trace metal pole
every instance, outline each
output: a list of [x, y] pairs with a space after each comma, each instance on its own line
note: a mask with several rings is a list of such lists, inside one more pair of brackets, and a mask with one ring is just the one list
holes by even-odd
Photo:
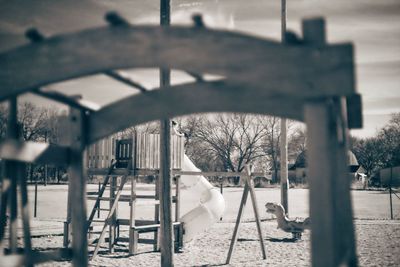
[[[34, 203], [34, 216], [36, 219], [37, 215], [37, 203], [38, 189], [37, 191], [38, 187], [38, 184], [37, 175], [35, 175], [35, 188]], [[33, 165], [30, 166], [33, 167]]]
[[393, 221], [394, 216], [393, 218], [393, 212], [392, 197], [392, 179], [393, 173], [393, 169], [391, 166], [390, 171], [390, 179], [389, 188], [390, 204], [390, 210], [391, 218]]
[[[44, 167], [44, 173], [45, 171], [44, 176], [44, 186], [47, 186], [48, 174], [47, 164], [45, 164]], [[47, 131], [45, 131], [45, 141], [47, 144]]]
[[[289, 213], [288, 204], [288, 165], [287, 160], [288, 162], [287, 151], [287, 122], [286, 118], [281, 118], [281, 122], [280, 127], [281, 127], [280, 136], [280, 167], [281, 171], [280, 175], [281, 193], [281, 202], [287, 214]], [[281, 0], [281, 39], [282, 43], [285, 43], [286, 23], [286, 0]]]

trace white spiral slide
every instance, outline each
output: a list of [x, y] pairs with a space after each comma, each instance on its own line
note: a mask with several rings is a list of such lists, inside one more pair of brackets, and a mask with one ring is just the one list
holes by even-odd
[[[199, 204], [181, 217], [179, 221], [183, 222], [184, 232], [183, 241], [187, 242], [193, 239], [195, 235], [206, 230], [214, 223], [221, 219], [225, 209], [225, 201], [222, 195], [219, 191], [219, 189], [210, 184], [204, 176], [198, 175], [182, 175], [180, 178], [180, 183], [182, 190], [189, 190], [190, 194], [199, 200]], [[182, 169], [184, 171], [188, 171], [201, 172], [185, 154]]]

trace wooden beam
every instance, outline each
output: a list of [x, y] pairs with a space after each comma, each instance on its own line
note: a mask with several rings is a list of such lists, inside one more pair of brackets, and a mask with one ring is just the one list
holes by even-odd
[[11, 160], [19, 161], [28, 163], [32, 163], [53, 164], [64, 165], [68, 164], [69, 158], [69, 148], [52, 145], [45, 143], [40, 143], [28, 141], [26, 142], [20, 141], [13, 139], [7, 139], [0, 142], [0, 158]]
[[[271, 95], [268, 89], [268, 84], [262, 87], [255, 88], [233, 83], [226, 81], [216, 81], [218, 82], [196, 83], [192, 83], [176, 86], [169, 87], [164, 90], [154, 90], [141, 94], [135, 95], [116, 102], [105, 107], [99, 111], [91, 114], [89, 120], [89, 142], [92, 143], [111, 134], [131, 126], [158, 119], [165, 116], [170, 117], [179, 116], [193, 113], [210, 112], [237, 112], [267, 114], [289, 118], [302, 121], [303, 117], [301, 110], [304, 108], [302, 104], [303, 100], [292, 97], [288, 98], [281, 96]], [[127, 112], [134, 114], [140, 114], [140, 116], [131, 116], [125, 117], [118, 115]], [[237, 105], [238, 96], [240, 96], [241, 105]]]
[[[349, 187], [350, 183], [347, 166], [347, 124], [346, 115], [343, 111], [345, 105], [337, 98], [311, 102], [305, 106], [305, 116], [307, 125], [308, 169], [309, 174], [311, 231], [312, 266], [357, 266], [357, 258], [355, 253], [354, 234], [352, 211]], [[325, 42], [324, 22], [320, 18], [303, 24], [303, 31], [306, 42], [321, 45]]]
[[73, 98], [63, 94], [56, 91], [48, 91], [44, 92], [39, 89], [33, 91], [33, 93], [38, 95], [67, 105], [74, 108], [80, 109], [86, 111], [96, 111], [100, 108], [97, 106], [91, 105], [87, 102], [84, 102], [78, 99]]
[[[169, 114], [165, 114], [159, 117], [163, 119], [160, 122], [160, 179], [160, 240], [161, 262], [161, 266], [165, 266], [174, 267], [174, 247], [173, 232], [174, 230], [172, 216], [172, 177], [171, 173], [172, 165], [171, 154], [172, 156], [171, 143], [171, 124]], [[170, 0], [160, 0], [160, 20], [161, 28], [170, 29]], [[167, 65], [159, 64], [164, 67], [160, 68], [160, 87], [163, 88], [162, 91], [166, 91], [165, 87], [169, 87], [171, 82], [171, 72]], [[159, 43], [164, 46], [163, 42]]]
[[145, 92], [149, 90], [148, 89], [136, 82], [131, 79], [128, 78], [123, 76], [116, 71], [105, 71], [104, 74], [112, 78], [129, 86], [137, 89], [141, 91], [141, 92]]
[[[18, 94], [56, 82], [107, 71], [111, 69], [140, 68], [160, 67], [187, 71], [200, 74], [209, 73], [223, 76], [250, 86], [269, 84], [271, 89], [275, 89], [274, 93], [294, 96], [309, 97], [332, 95], [346, 95], [354, 93], [353, 55], [352, 44], [345, 44], [316, 47], [308, 45], [281, 45], [280, 43], [243, 34], [205, 28], [174, 26], [169, 27], [147, 26], [125, 26], [123, 27], [104, 27], [47, 38], [39, 43], [25, 45], [0, 55], [0, 89], [0, 100], [12, 95]], [[246, 47], [241, 53], [237, 53], [238, 47]], [[14, 79], [17, 72], [19, 79]]]
[[[177, 175], [194, 175], [194, 176], [198, 175], [207, 176], [236, 177], [244, 177], [247, 175], [242, 172], [224, 172], [220, 171], [206, 172], [186, 171], [176, 170], [172, 170], [172, 175], [176, 176]], [[155, 175], [159, 175], [159, 170], [131, 170], [128, 175], [131, 176], [137, 175], [140, 176]], [[100, 176], [103, 175], [107, 175], [109, 169], [103, 168], [105, 169], [88, 169], [88, 175], [96, 175]], [[114, 169], [109, 175], [119, 176], [124, 175], [125, 171], [122, 169]], [[265, 177], [267, 173], [259, 172], [252, 173], [253, 177]]]
[[71, 109], [69, 114], [70, 130], [71, 133], [70, 138], [70, 164], [68, 169], [69, 179], [69, 195], [72, 225], [72, 243], [73, 257], [72, 262], [73, 266], [87, 266], [88, 264], [87, 232], [86, 195], [86, 177], [84, 169], [84, 152], [86, 141], [86, 120], [84, 112], [76, 109]]

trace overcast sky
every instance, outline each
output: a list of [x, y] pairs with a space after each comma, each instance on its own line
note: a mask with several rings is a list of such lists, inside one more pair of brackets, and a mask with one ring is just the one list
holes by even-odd
[[[287, 0], [288, 28], [300, 33], [301, 19], [313, 16], [322, 16], [326, 18], [328, 39], [329, 43], [350, 42], [355, 43], [356, 59], [357, 89], [363, 96], [364, 129], [352, 132], [359, 136], [371, 136], [388, 121], [391, 113], [400, 111], [400, 0]], [[106, 24], [103, 19], [105, 11], [117, 10], [132, 23], [158, 23], [159, 0], [93, 0], [87, 1], [55, 0], [37, 0], [33, 1], [13, 0], [0, 0], [0, 52], [27, 42], [23, 36], [26, 29], [35, 27], [48, 36]], [[267, 38], [280, 39], [280, 0], [172, 0], [172, 24], [190, 23], [190, 17], [194, 12], [202, 13], [207, 26], [241, 31]], [[101, 75], [50, 86], [69, 94], [83, 93], [84, 97], [102, 105], [133, 93], [132, 89], [123, 86]], [[125, 72], [148, 87], [158, 87], [157, 71], [140, 70]], [[173, 78], [174, 82], [180, 82], [188, 79], [185, 75], [177, 73]], [[31, 95], [24, 98], [43, 103]]]

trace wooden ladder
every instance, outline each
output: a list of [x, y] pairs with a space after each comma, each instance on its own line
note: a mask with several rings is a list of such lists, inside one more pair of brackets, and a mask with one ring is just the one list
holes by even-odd
[[[90, 235], [90, 233], [92, 222], [98, 222], [98, 220], [94, 220], [94, 217], [96, 213], [100, 210], [104, 211], [108, 211], [111, 209], [102, 209], [100, 206], [101, 201], [106, 188], [107, 188], [112, 172], [115, 167], [116, 164], [114, 160], [111, 160], [111, 163], [104, 180], [99, 190], [95, 199], [95, 203], [88, 219], [87, 224], [87, 231]], [[91, 199], [90, 195], [89, 197], [88, 195], [88, 199]]]
[[[125, 184], [130, 173], [131, 168], [132, 164], [130, 163], [129, 163], [126, 169], [126, 170], [125, 174], [121, 177], [121, 181], [119, 186], [118, 187], [117, 192], [113, 200], [112, 204], [110, 208], [107, 216], [105, 220], [104, 219], [104, 224], [99, 237], [92, 256], [92, 260], [97, 255], [101, 245], [104, 241], [105, 239], [105, 235], [107, 231], [107, 226], [111, 225], [111, 224], [114, 220], [113, 216], [115, 212], [118, 205], [119, 200], [120, 200], [123, 188]], [[94, 218], [94, 215], [96, 211], [95, 206], [91, 214]], [[107, 184], [104, 180], [102, 189], [106, 189], [105, 188]], [[98, 202], [96, 199], [96, 203], [101, 201], [100, 200], [104, 198], [102, 197], [98, 197]], [[110, 198], [106, 198], [108, 199], [112, 199], [111, 193], [112, 193], [110, 189]], [[106, 176], [110, 178], [110, 175]], [[106, 179], [108, 183], [108, 181], [110, 179]], [[111, 171], [113, 170], [110, 167]], [[101, 192], [104, 193], [104, 190]], [[91, 220], [93, 221], [93, 217]], [[110, 234], [113, 235], [114, 233]]]

